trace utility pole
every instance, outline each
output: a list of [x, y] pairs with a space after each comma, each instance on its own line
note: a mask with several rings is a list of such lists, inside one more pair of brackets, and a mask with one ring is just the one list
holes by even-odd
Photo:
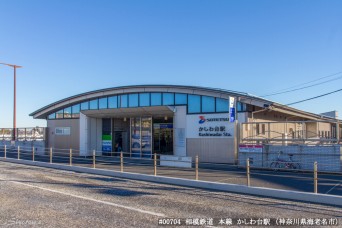
[[13, 116], [13, 131], [12, 140], [15, 141], [16, 139], [16, 69], [18, 68], [22, 68], [22, 66], [14, 65], [15, 64], [0, 63], [0, 64], [5, 65], [11, 67], [13, 67], [14, 71], [14, 99]]

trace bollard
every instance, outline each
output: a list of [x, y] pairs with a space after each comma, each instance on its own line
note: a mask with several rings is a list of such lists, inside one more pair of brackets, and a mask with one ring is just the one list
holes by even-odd
[[19, 145], [17, 150], [18, 156], [18, 161], [20, 158], [20, 147]]
[[196, 155], [195, 166], [195, 179], [198, 180], [198, 163], [199, 159], [198, 155]]
[[94, 149], [93, 151], [93, 167], [95, 170], [96, 166], [96, 159], [95, 161], [96, 157], [95, 158], [96, 153]]
[[154, 153], [154, 176], [158, 175], [157, 174], [157, 155], [158, 154]]
[[52, 147], [50, 147], [50, 165], [52, 162]]
[[122, 173], [123, 171], [123, 152], [121, 152], [120, 155], [120, 169]]
[[317, 163], [315, 160], [314, 165], [314, 193], [318, 193], [318, 182], [317, 167]]
[[35, 161], [35, 149], [36, 148], [32, 147], [32, 161]]
[[250, 160], [248, 157], [246, 163], [246, 167], [247, 181], [247, 185], [249, 188], [250, 184]]
[[7, 150], [6, 144], [4, 147], [4, 159], [6, 159], [7, 155], [6, 156]]
[[69, 157], [70, 155], [69, 161], [69, 165], [72, 166], [72, 150], [70, 147]]

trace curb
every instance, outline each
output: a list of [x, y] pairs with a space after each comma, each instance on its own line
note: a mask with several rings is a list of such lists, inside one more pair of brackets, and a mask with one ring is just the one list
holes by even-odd
[[337, 206], [342, 206], [342, 196], [322, 194], [319, 194], [295, 191], [273, 189], [269, 188], [255, 187], [248, 187], [243, 185], [220, 183], [216, 182], [200, 181], [179, 178], [156, 176], [152, 175], [115, 171], [111, 170], [97, 169], [82, 167], [64, 165], [34, 161], [11, 159], [13, 158], [0, 158], [0, 161], [36, 166], [64, 170], [86, 173], [131, 179], [152, 182], [175, 185], [189, 187], [231, 192], [238, 193], [261, 196], [283, 199], [321, 204], [325, 204]]

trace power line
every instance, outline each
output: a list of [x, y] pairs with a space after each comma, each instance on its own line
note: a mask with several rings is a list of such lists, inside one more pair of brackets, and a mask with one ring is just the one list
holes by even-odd
[[312, 87], [318, 85], [322, 84], [342, 78], [342, 76], [336, 78], [312, 85], [307, 86], [295, 89], [293, 89], [299, 86], [306, 85], [314, 82], [319, 81], [323, 79], [328, 78], [333, 76], [338, 75], [342, 73], [342, 71], [340, 72], [339, 72], [322, 77], [319, 78], [311, 81], [299, 84], [298, 84], [294, 86], [279, 90], [273, 93], [264, 95], [260, 97], [264, 97], [286, 93], [303, 89]]
[[334, 91], [324, 94], [310, 98], [303, 100], [287, 104], [285, 105], [289, 106], [295, 104], [301, 103], [307, 101], [319, 98], [325, 96], [341, 91], [342, 91], [342, 89], [341, 89]]
[[339, 76], [339, 77], [325, 81], [311, 85], [303, 87], [302, 87], [295, 89], [289, 90], [282, 92], [275, 93], [266, 95], [262, 96], [265, 97], [276, 95], [292, 92], [308, 88], [313, 87], [319, 85], [320, 85], [333, 81], [337, 80], [342, 78], [342, 76]]

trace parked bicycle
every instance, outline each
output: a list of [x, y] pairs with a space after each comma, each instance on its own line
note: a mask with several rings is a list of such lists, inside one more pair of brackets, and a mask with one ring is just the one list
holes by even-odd
[[301, 165], [297, 162], [293, 161], [293, 154], [287, 154], [289, 158], [287, 159], [289, 160], [282, 159], [280, 158], [283, 153], [281, 150], [278, 154], [277, 159], [270, 164], [270, 168], [274, 170], [274, 171], [278, 171], [280, 169], [290, 169], [296, 171], [300, 170], [301, 169]]

